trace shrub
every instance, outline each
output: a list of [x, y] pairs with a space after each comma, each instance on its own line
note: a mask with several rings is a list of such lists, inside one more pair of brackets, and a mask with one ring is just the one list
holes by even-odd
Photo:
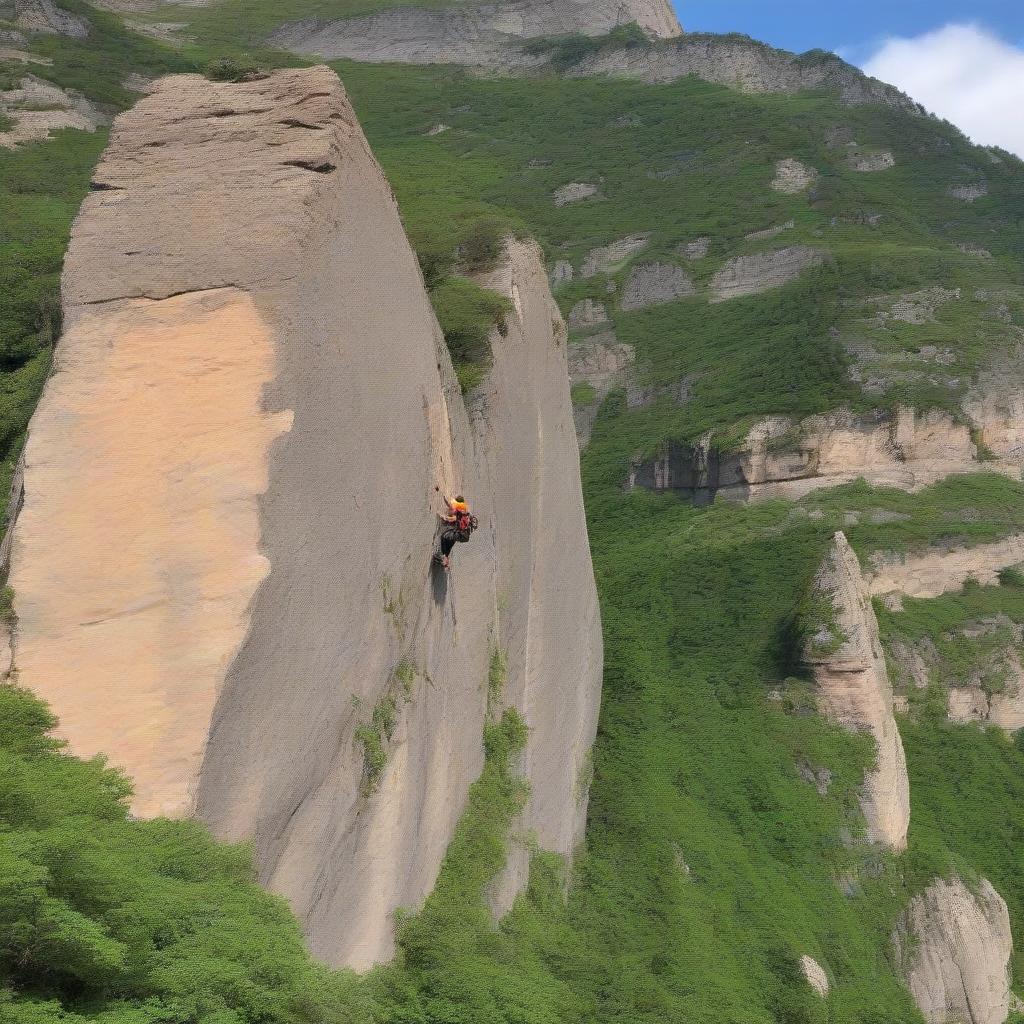
[[[504, 326], [505, 318], [511, 307], [509, 300], [466, 279], [452, 277], [444, 280], [431, 294], [436, 313], [461, 383], [478, 383], [490, 362], [489, 340], [491, 332]], [[466, 372], [467, 365], [474, 368], [472, 372]], [[463, 392], [470, 390], [463, 384]]]
[[221, 57], [213, 59], [206, 65], [205, 72], [206, 77], [212, 81], [221, 82], [244, 82], [256, 80], [267, 77], [267, 72], [245, 55], [240, 57]]

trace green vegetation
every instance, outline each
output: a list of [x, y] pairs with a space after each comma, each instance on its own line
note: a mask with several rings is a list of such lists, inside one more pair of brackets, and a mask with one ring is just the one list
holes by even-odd
[[505, 652], [497, 645], [492, 652], [488, 674], [488, 705], [493, 705], [502, 695], [507, 678], [507, 661]]
[[370, 723], [359, 726], [355, 733], [356, 740], [362, 744], [364, 755], [364, 777], [362, 791], [364, 796], [368, 796], [375, 791], [386, 766], [388, 758], [387, 745], [392, 738], [397, 719], [397, 699], [393, 696], [387, 693], [374, 707]]
[[294, 1023], [344, 1019], [347, 983], [309, 961], [297, 924], [283, 902], [255, 884], [247, 850], [214, 843], [200, 826], [189, 822], [133, 821], [124, 805], [129, 783], [98, 760], [86, 762], [67, 756], [46, 734], [55, 722], [40, 701], [20, 689], [0, 685], [0, 1017], [8, 1024], [149, 1024], [191, 1021], [217, 1022], [274, 1021]]
[[1024, 654], [1024, 646], [1018, 636], [1024, 620], [1024, 590], [1017, 572], [1005, 572], [1001, 586], [982, 587], [970, 579], [961, 591], [932, 599], [904, 599], [902, 611], [894, 612], [880, 606], [878, 616], [883, 637], [890, 648], [897, 640], [918, 652], [929, 669], [930, 682], [946, 687], [976, 685], [991, 694], [1002, 691], [1014, 672], [1014, 658]]
[[446, 278], [432, 290], [431, 297], [463, 391], [468, 393], [481, 381], [490, 363], [489, 337], [493, 330], [505, 331], [505, 317], [512, 308], [508, 299], [465, 278], [452, 276]]
[[219, 57], [209, 62], [205, 69], [206, 77], [212, 81], [223, 82], [240, 82], [256, 80], [267, 76], [268, 72], [250, 58]]
[[634, 23], [616, 27], [604, 35], [592, 36], [577, 34], [531, 40], [526, 43], [524, 48], [528, 53], [549, 55], [555, 68], [564, 69], [580, 63], [589, 57], [611, 50], [631, 49], [648, 45], [647, 35]]
[[594, 404], [597, 398], [596, 391], [592, 385], [585, 383], [580, 383], [573, 386], [571, 392], [571, 399], [574, 406], [581, 407], [586, 407]]

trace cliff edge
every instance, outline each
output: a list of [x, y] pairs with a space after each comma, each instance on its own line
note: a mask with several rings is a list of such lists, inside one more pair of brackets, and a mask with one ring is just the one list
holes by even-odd
[[[51, 702], [74, 753], [103, 754], [135, 780], [134, 811], [142, 816], [196, 814], [222, 838], [252, 840], [261, 880], [290, 900], [318, 958], [362, 969], [391, 956], [393, 910], [418, 905], [429, 892], [483, 757], [482, 726], [495, 701], [517, 705], [532, 730], [522, 765], [532, 791], [523, 822], [545, 848], [571, 855], [586, 811], [580, 781], [596, 728], [602, 657], [599, 616], [585, 528], [562, 329], [535, 247], [511, 242], [501, 271], [513, 303], [505, 338], [494, 334], [495, 373], [471, 410], [464, 403], [394, 201], [334, 72], [319, 67], [281, 71], [245, 84], [215, 84], [197, 76], [170, 77], [119, 119], [73, 231], [63, 282], [65, 332], [25, 447], [24, 505], [14, 528], [11, 579], [18, 619], [14, 659], [19, 681]], [[471, 543], [457, 547], [449, 574], [431, 566], [443, 492], [468, 495], [481, 524]], [[499, 651], [509, 665], [503, 694], [489, 693], [488, 671]]]

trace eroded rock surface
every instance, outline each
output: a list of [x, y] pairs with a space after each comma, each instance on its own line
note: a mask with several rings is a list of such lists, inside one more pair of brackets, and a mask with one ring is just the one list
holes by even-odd
[[749, 295], [756, 294], [782, 286], [796, 279], [809, 268], [821, 265], [827, 259], [827, 253], [823, 250], [808, 246], [799, 245], [735, 258], [727, 262], [712, 278], [710, 285], [714, 301], [718, 302]]
[[895, 166], [896, 162], [894, 155], [889, 151], [869, 151], [855, 150], [849, 154], [849, 162], [852, 169], [861, 173], [873, 173], [889, 169]]
[[685, 35], [648, 46], [601, 50], [573, 66], [568, 73], [574, 76], [601, 74], [640, 79], [652, 83], [672, 82], [689, 75], [751, 93], [794, 93], [810, 89], [823, 89], [836, 93], [847, 104], [879, 103], [913, 112], [921, 112], [913, 100], [893, 87], [867, 76], [838, 57], [813, 54], [798, 56], [749, 39], [701, 34]]
[[80, 93], [65, 90], [33, 75], [25, 75], [15, 89], [0, 91], [0, 113], [15, 123], [10, 130], [0, 133], [0, 147], [12, 148], [23, 143], [47, 138], [53, 131], [68, 128], [91, 132], [109, 121], [108, 117]]
[[827, 998], [830, 988], [826, 972], [815, 959], [805, 954], [800, 957], [801, 970], [809, 985], [823, 998]]
[[88, 23], [83, 19], [60, 7], [52, 0], [14, 0], [14, 24], [17, 29], [29, 34], [57, 34], [79, 39], [87, 37], [89, 32]]
[[601, 273], [611, 273], [621, 268], [631, 257], [644, 250], [649, 243], [649, 236], [645, 234], [635, 234], [614, 241], [604, 246], [597, 247], [589, 251], [584, 260], [581, 270], [581, 277], [589, 278]]
[[589, 183], [571, 182], [557, 188], [552, 195], [554, 206], [561, 207], [585, 199], [592, 198], [598, 194], [598, 189], [596, 185]]
[[732, 500], [799, 499], [814, 490], [849, 483], [861, 478], [873, 485], [917, 491], [955, 473], [975, 472], [982, 469], [1018, 476], [1018, 463], [1008, 460], [980, 461], [971, 428], [940, 409], [920, 413], [908, 407], [858, 414], [844, 408], [800, 421], [782, 416], [766, 417], [753, 426], [739, 450], [721, 454], [712, 445], [672, 445], [652, 461], [639, 463], [633, 468], [635, 485], [675, 490], [692, 499], [710, 500], [716, 495]]
[[609, 319], [607, 309], [603, 304], [590, 299], [584, 299], [574, 305], [570, 311], [568, 319], [569, 328], [575, 330], [586, 330], [602, 324], [608, 323]]
[[628, 386], [635, 357], [633, 346], [618, 341], [614, 331], [607, 331], [583, 340], [573, 342], [569, 348], [569, 372], [572, 385], [589, 385], [594, 391], [592, 402], [584, 406], [578, 406], [573, 410], [578, 441], [581, 447], [585, 446], [589, 441], [593, 425], [602, 402], [613, 389]]
[[1016, 534], [999, 541], [971, 546], [937, 546], [924, 551], [911, 553], [877, 552], [871, 557], [870, 578], [872, 593], [884, 597], [888, 595], [904, 595], [917, 598], [930, 598], [961, 589], [968, 579], [975, 579], [982, 587], [997, 584], [1000, 570], [1024, 563], [1024, 534]]
[[909, 788], [904, 751], [893, 713], [893, 698], [869, 590], [857, 558], [843, 534], [838, 532], [814, 582], [815, 603], [822, 607], [809, 624], [813, 631], [805, 645], [804, 658], [814, 671], [819, 711], [839, 726], [872, 734], [877, 746], [876, 764], [865, 776], [861, 799], [869, 839], [896, 851], [905, 848], [910, 811]]
[[397, 7], [362, 16], [338, 20], [313, 18], [281, 26], [270, 39], [274, 45], [297, 52], [332, 59], [343, 57], [361, 61], [429, 63], [484, 64], [527, 69], [547, 64], [547, 56], [522, 49], [523, 39], [576, 34], [600, 36], [621, 25], [636, 23], [652, 38], [671, 38], [682, 31], [668, 0], [510, 0], [504, 3], [462, 4], [444, 8]]
[[807, 190], [818, 179], [818, 172], [793, 158], [786, 158], [777, 163], [775, 177], [771, 183], [771, 187], [777, 191], [789, 194], [794, 194]]
[[980, 183], [954, 186], [950, 188], [949, 195], [954, 198], [970, 203], [975, 201], [988, 195], [989, 189], [987, 183]]
[[[481, 759], [489, 662], [497, 645], [508, 653], [506, 700], [520, 708], [532, 730], [522, 764], [532, 790], [523, 825], [544, 846], [569, 855], [580, 836], [586, 801], [583, 768], [596, 725], [602, 647], [582, 504], [562, 327], [536, 247], [513, 243], [499, 274], [512, 305], [506, 338], [495, 337], [495, 372], [469, 417], [394, 201], [334, 72], [322, 67], [281, 71], [255, 83], [217, 84], [197, 76], [171, 76], [118, 120], [73, 233], [64, 274], [65, 332], [25, 447], [24, 506], [13, 531], [12, 581], [19, 624], [14, 650], [20, 681], [48, 699], [75, 754], [103, 754], [133, 777], [135, 814], [199, 815], [220, 838], [252, 841], [260, 879], [289, 900], [321, 960], [363, 968], [391, 956], [394, 908], [417, 906], [430, 890]], [[431, 568], [442, 492], [469, 495], [482, 527], [455, 554], [450, 574]], [[371, 774], [358, 733], [382, 700], [396, 704], [383, 770]]]
[[913, 899], [899, 921], [893, 940], [909, 989], [928, 1024], [1004, 1024], [1010, 1009], [1009, 967], [1012, 945], [1009, 916], [1005, 902], [985, 878], [969, 889], [959, 877], [948, 880], [937, 879], [922, 893]]
[[626, 281], [621, 301], [621, 308], [627, 311], [640, 309], [669, 303], [683, 297], [696, 295], [696, 288], [690, 275], [680, 267], [673, 264], [659, 263], [645, 263], [633, 267]]

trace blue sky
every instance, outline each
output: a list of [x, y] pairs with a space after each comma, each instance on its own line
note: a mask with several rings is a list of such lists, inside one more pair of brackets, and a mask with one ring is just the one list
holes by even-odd
[[973, 22], [988, 29], [1009, 43], [1024, 47], [1024, 2], [1012, 0], [862, 0], [858, 3], [835, 0], [783, 0], [783, 4], [772, 4], [759, 0], [674, 0], [682, 25], [689, 31], [742, 32], [774, 45], [799, 52], [812, 48], [839, 49], [856, 58], [875, 47], [887, 36], [917, 36], [951, 23]]
[[798, 52], [819, 48], [834, 51], [871, 74], [899, 87], [931, 111], [958, 125], [976, 143], [999, 146], [1024, 157], [1024, 28], [1024, 0], [845, 0], [784, 0], [778, 5], [759, 0], [673, 0], [685, 31], [741, 32], [781, 48]]

